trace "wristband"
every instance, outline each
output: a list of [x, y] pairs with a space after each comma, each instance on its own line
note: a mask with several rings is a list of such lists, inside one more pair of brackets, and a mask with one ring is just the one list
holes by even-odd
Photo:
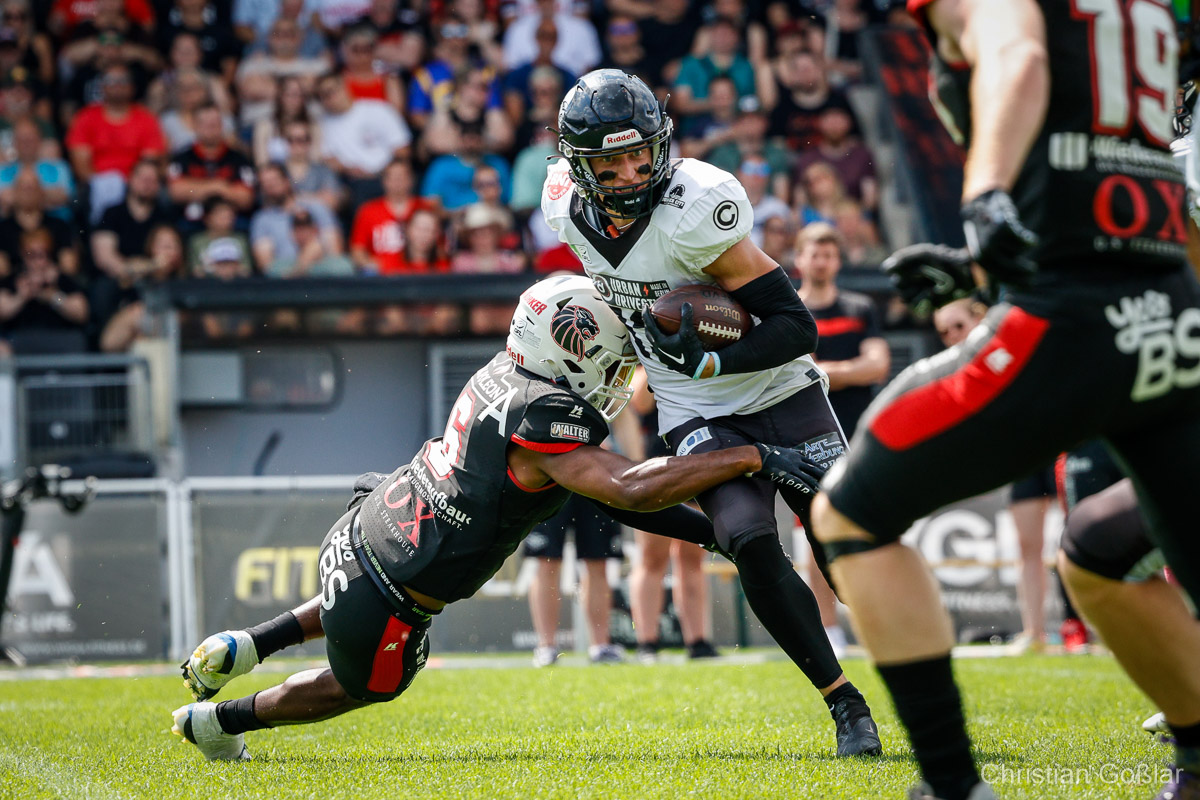
[[699, 380], [701, 377], [713, 353], [706, 352], [704, 356], [699, 363], [692, 377], [692, 380]]

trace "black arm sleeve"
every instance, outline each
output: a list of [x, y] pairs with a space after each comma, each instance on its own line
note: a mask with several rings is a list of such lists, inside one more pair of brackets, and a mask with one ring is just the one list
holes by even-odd
[[818, 340], [816, 322], [797, 294], [781, 266], [775, 270], [759, 277], [729, 294], [749, 312], [760, 319], [759, 323], [738, 341], [720, 350], [720, 374], [750, 373], [776, 367], [815, 351]]
[[591, 498], [592, 503], [605, 514], [620, 523], [636, 529], [663, 536], [693, 543], [705, 547], [715, 543], [715, 534], [711, 523], [704, 514], [686, 505], [682, 504], [651, 512], [637, 512], [616, 508]]

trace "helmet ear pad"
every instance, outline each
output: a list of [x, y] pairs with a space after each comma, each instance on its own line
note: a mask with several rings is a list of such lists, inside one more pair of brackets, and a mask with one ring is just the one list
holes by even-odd
[[632, 396], [631, 384], [637, 359], [624, 324], [602, 299], [590, 280], [582, 276], [552, 277], [536, 283], [523, 293], [513, 316], [506, 348], [510, 358], [519, 366], [569, 389], [595, 407], [608, 421], [616, 416]]
[[[558, 120], [559, 150], [570, 166], [572, 177], [583, 200], [604, 213], [627, 219], [637, 218], [651, 214], [670, 183], [670, 142], [673, 132], [673, 124], [652, 90], [639, 78], [616, 69], [601, 69], [586, 74], [569, 90], [560, 107]], [[609, 187], [601, 184], [587, 160], [602, 155], [615, 155], [646, 149], [650, 150], [650, 171], [646, 179], [629, 186]]]

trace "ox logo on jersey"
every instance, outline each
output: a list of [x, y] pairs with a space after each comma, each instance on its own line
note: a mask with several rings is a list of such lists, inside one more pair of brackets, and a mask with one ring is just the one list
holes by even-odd
[[551, 324], [551, 330], [554, 341], [563, 349], [581, 360], [585, 357], [585, 343], [599, 335], [600, 328], [592, 312], [585, 307], [574, 305], [566, 305], [554, 314]]
[[545, 190], [548, 198], [552, 201], [557, 200], [561, 198], [571, 191], [573, 184], [569, 171], [564, 170], [551, 173], [546, 182]]
[[587, 426], [558, 422], [551, 423], [551, 437], [572, 440], [587, 443], [590, 438], [590, 431]]
[[604, 137], [602, 147], [607, 148], [618, 146], [642, 140], [640, 132], [635, 129], [629, 129], [621, 132], [608, 134]]
[[731, 200], [725, 200], [719, 204], [714, 210], [713, 215], [714, 224], [721, 230], [731, 230], [737, 225], [739, 216], [738, 208], [735, 202]]
[[682, 184], [675, 184], [667, 193], [661, 201], [662, 204], [669, 205], [682, 210], [684, 206], [683, 196], [685, 192], [685, 186]]

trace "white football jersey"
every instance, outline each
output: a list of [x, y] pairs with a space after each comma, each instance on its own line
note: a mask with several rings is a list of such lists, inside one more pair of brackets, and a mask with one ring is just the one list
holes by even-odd
[[751, 231], [754, 216], [746, 192], [733, 175], [694, 158], [677, 160], [667, 189], [651, 216], [637, 221], [615, 240], [598, 233], [584, 220], [582, 200], [575, 189], [567, 162], [561, 158], [550, 167], [541, 198], [544, 219], [575, 252], [600, 293], [627, 326], [658, 403], [659, 433], [664, 433], [694, 417], [711, 419], [727, 415], [750, 413], [768, 407], [825, 376], [808, 355], [778, 367], [754, 373], [725, 375], [697, 381], [667, 367], [656, 355], [642, 324], [641, 313], [660, 296], [680, 286], [717, 282], [702, 270]]

